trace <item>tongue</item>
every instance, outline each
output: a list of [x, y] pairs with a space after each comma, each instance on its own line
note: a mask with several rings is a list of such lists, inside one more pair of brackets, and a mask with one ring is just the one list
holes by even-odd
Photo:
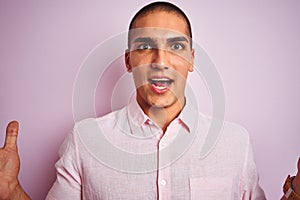
[[169, 83], [167, 82], [155, 82], [154, 85], [158, 87], [168, 87], [169, 85]]

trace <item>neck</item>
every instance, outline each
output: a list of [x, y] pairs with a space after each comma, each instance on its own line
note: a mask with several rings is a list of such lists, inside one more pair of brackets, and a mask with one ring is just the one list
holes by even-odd
[[178, 100], [171, 105], [166, 107], [161, 107], [151, 106], [147, 104], [144, 102], [138, 102], [145, 114], [152, 120], [165, 132], [169, 124], [179, 115], [185, 104], [185, 99], [183, 96], [183, 98], [184, 99]]

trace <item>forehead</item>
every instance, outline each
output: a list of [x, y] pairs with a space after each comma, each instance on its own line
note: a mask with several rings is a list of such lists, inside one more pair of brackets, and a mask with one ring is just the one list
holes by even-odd
[[136, 33], [141, 34], [162, 34], [163, 32], [172, 34], [176, 33], [182, 35], [184, 35], [188, 37], [188, 27], [183, 17], [173, 12], [170, 12], [155, 10], [143, 16], [137, 18], [134, 24], [133, 28], [134, 28], [141, 31], [135, 31]]
[[157, 42], [162, 44], [167, 42], [171, 43], [175, 41], [189, 42], [190, 38], [186, 36], [186, 35], [176, 31], [164, 28], [156, 27], [147, 27], [143, 28], [139, 28], [130, 30], [130, 43], [136, 43], [153, 42]]

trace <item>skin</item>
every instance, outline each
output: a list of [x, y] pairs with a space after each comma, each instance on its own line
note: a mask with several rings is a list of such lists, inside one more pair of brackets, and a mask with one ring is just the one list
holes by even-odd
[[[135, 30], [130, 39], [130, 47], [125, 54], [125, 61], [128, 72], [132, 72], [134, 79], [137, 92], [137, 101], [146, 115], [147, 115], [165, 131], [170, 122], [180, 113], [185, 103], [184, 92], [188, 73], [193, 71], [194, 51], [190, 45], [190, 39], [188, 35], [187, 25], [182, 17], [170, 12], [160, 11], [155, 11], [137, 19], [134, 25]], [[173, 80], [167, 92], [162, 93], [158, 93], [153, 90], [148, 80], [154, 77], [167, 77]]]
[[17, 144], [17, 140], [19, 125], [17, 121], [13, 121], [8, 124], [6, 131], [6, 137], [4, 147], [0, 149], [0, 200], [27, 200], [31, 198], [27, 195], [24, 191], [20, 185], [18, 180], [18, 176], [20, 168], [20, 160], [18, 152]]
[[293, 184], [292, 182], [295, 192], [300, 195], [300, 157], [298, 160], [297, 170], [298, 168], [297, 174], [294, 180], [293, 179]]
[[[167, 41], [171, 38], [188, 37], [187, 27], [183, 19], [175, 14], [157, 11], [140, 18], [135, 24], [135, 28], [153, 27], [150, 29], [146, 29], [136, 32], [131, 39], [131, 47], [125, 52], [125, 59], [127, 70], [133, 73], [134, 80], [137, 88], [137, 100], [144, 112], [165, 131], [168, 124], [179, 114], [183, 107], [185, 102], [184, 94], [184, 90], [188, 73], [193, 71], [194, 50], [189, 47], [179, 51], [174, 49], [174, 44]], [[24, 191], [19, 183], [18, 176], [20, 168], [20, 160], [17, 145], [18, 130], [19, 125], [17, 121], [13, 121], [8, 124], [6, 131], [6, 137], [4, 147], [0, 149], [0, 200], [26, 200], [31, 199]], [[174, 80], [168, 91], [161, 94], [156, 94], [151, 88], [148, 79], [153, 76], [168, 76]], [[135, 47], [141, 47], [141, 39], [138, 43], [133, 41], [144, 36], [151, 37], [156, 48], [139, 50]], [[293, 182], [294, 190], [300, 195], [300, 157], [298, 163], [298, 172]], [[175, 42], [183, 45], [190, 44], [187, 42]]]
[[[298, 170], [296, 175], [292, 183], [293, 188], [296, 193], [300, 195], [300, 158], [299, 156], [297, 168]], [[287, 200], [287, 198], [283, 195], [281, 199], [282, 200]]]

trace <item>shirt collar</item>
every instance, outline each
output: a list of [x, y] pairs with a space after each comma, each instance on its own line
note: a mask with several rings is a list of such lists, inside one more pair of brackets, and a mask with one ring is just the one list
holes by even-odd
[[[175, 122], [178, 121], [182, 123], [183, 123], [184, 127], [187, 128], [188, 132], [193, 131], [195, 131], [197, 125], [198, 117], [199, 115], [198, 110], [195, 105], [192, 104], [192, 102], [188, 101], [186, 97], [186, 100], [185, 105], [178, 117], [173, 120], [170, 125]], [[145, 114], [135, 98], [129, 103], [128, 108], [128, 112], [129, 124], [130, 122], [131, 126], [134, 125], [140, 127], [149, 122], [152, 121], [149, 117]]]
[[194, 123], [197, 123], [198, 114], [199, 114], [197, 109], [191, 102], [187, 100], [187, 97], [185, 100], [185, 105], [183, 109], [177, 118], [185, 125], [189, 132], [194, 131], [197, 124]]
[[135, 98], [129, 103], [128, 108], [128, 115], [130, 124], [134, 123], [135, 125], [140, 127], [141, 126], [145, 124], [146, 122], [150, 120], [150, 119], [143, 111]]

